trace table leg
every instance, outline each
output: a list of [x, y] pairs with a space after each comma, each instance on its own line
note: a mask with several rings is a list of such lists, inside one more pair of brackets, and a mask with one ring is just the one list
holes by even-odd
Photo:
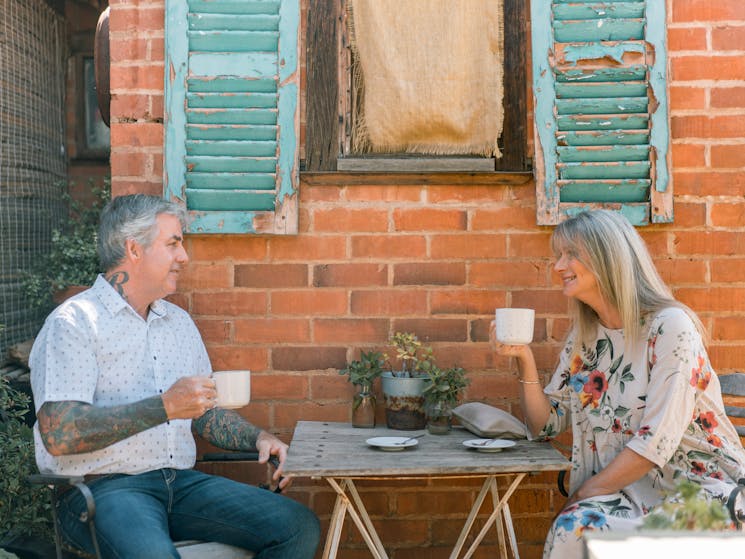
[[453, 550], [450, 556], [450, 559], [457, 559], [461, 551], [465, 541], [472, 527], [478, 512], [488, 493], [490, 488], [490, 480], [494, 480], [494, 476], [489, 476], [486, 479], [473, 505]]
[[[325, 478], [337, 494], [337, 498], [324, 552], [323, 559], [335, 558], [338, 548], [339, 539], [344, 518], [347, 511], [354, 522], [375, 559], [389, 559], [365, 508], [351, 478], [341, 478], [341, 485], [335, 478]], [[352, 497], [352, 502], [347, 495], [347, 490]], [[329, 546], [329, 537], [333, 542]]]
[[[518, 473], [515, 477], [501, 498], [496, 505], [494, 510], [489, 517], [472, 544], [467, 551], [463, 559], [469, 559], [485, 536], [487, 531], [493, 522], [497, 521], [501, 523], [503, 517], [507, 528], [511, 546], [515, 559], [519, 559], [519, 555], [516, 543], [516, 539], [509, 509], [507, 502], [522, 480], [526, 477], [527, 473]], [[504, 549], [504, 535], [499, 533], [499, 528], [497, 533], [500, 537], [500, 548]], [[485, 481], [485, 485], [495, 480], [495, 476], [491, 476]], [[493, 491], [496, 492], [496, 486]]]

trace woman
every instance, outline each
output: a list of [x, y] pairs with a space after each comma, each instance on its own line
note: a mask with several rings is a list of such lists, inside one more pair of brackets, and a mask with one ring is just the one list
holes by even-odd
[[544, 558], [565, 559], [582, 557], [582, 533], [586, 530], [630, 530], [641, 524], [642, 518], [685, 478], [701, 485], [707, 497], [725, 500], [740, 478], [745, 478], [745, 452], [732, 425], [725, 415], [718, 378], [711, 368], [702, 339], [702, 325], [690, 309], [676, 301], [656, 271], [648, 251], [633, 226], [618, 213], [601, 210], [581, 213], [556, 227], [551, 243], [557, 259], [554, 269], [570, 302], [573, 325], [557, 368], [547, 387], [542, 390], [532, 352], [528, 345], [503, 345], [496, 342], [492, 325], [492, 341], [498, 354], [516, 357], [520, 372], [521, 400], [527, 425], [533, 437], [554, 436], [571, 425], [573, 438], [570, 498], [551, 528], [544, 551]]

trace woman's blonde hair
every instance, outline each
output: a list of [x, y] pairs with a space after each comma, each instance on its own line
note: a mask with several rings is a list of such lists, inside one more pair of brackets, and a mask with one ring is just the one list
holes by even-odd
[[[705, 333], [698, 317], [685, 305], [675, 300], [670, 290], [659, 275], [644, 242], [629, 221], [621, 213], [605, 210], [595, 210], [581, 213], [559, 224], [554, 231], [551, 241], [551, 246], [556, 255], [562, 251], [569, 252], [592, 272], [596, 279], [603, 298], [619, 312], [627, 341], [633, 344], [641, 340], [646, 333], [642, 323], [645, 315], [657, 312], [667, 307], [679, 307], [688, 314], [703, 337]], [[597, 333], [598, 315], [591, 307], [575, 298], [570, 298], [570, 314], [580, 342], [586, 345], [594, 340]]]

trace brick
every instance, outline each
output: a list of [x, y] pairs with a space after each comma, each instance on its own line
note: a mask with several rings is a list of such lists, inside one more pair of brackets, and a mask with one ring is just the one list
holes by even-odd
[[112, 8], [110, 13], [109, 26], [112, 41], [118, 40], [123, 34], [118, 33], [125, 32], [129, 35], [150, 31], [163, 32], [164, 28], [165, 14], [163, 5], [158, 6], [156, 5], [151, 8], [144, 4], [140, 4], [132, 7], [116, 5], [112, 4]]
[[243, 345], [223, 345], [207, 344], [213, 370], [231, 370], [248, 368], [254, 372], [259, 371], [263, 371], [268, 369], [268, 350], [264, 347], [251, 347]]
[[344, 199], [350, 202], [415, 202], [420, 201], [422, 197], [420, 186], [373, 185], [368, 185], [362, 186], [357, 185], [344, 188]]
[[232, 340], [232, 323], [227, 320], [218, 320], [196, 319], [195, 322], [205, 343], [213, 343], [217, 344], [228, 343]]
[[150, 49], [150, 41], [148, 38], [132, 36], [133, 37], [122, 37], [117, 40], [110, 43], [110, 62], [115, 62], [139, 60], [147, 60]]
[[[698, 144], [686, 144], [676, 143], [672, 145], [672, 158], [673, 164], [676, 168], [685, 167], [704, 167], [706, 163], [705, 156], [706, 149], [704, 145]], [[677, 205], [674, 209], [677, 214]]]
[[711, 224], [716, 227], [740, 228], [745, 226], [745, 203], [730, 203], [721, 202], [712, 204], [711, 209]]
[[733, 192], [741, 192], [745, 190], [745, 173], [734, 171], [713, 172], [709, 171], [705, 172], [693, 172], [684, 171], [680, 172], [673, 172], [673, 178], [677, 197], [688, 195], [691, 196], [731, 196]]
[[245, 260], [252, 261], [263, 260], [267, 254], [267, 242], [265, 238], [254, 235], [190, 235], [190, 257], [194, 260], [214, 261], [223, 260], [241, 261]]
[[[745, 144], [736, 144], [734, 145], [715, 145], [711, 147], [711, 168], [728, 168], [741, 169], [745, 168]], [[745, 130], [742, 135], [745, 136]]]
[[699, 288], [679, 288], [674, 290], [674, 293], [679, 300], [699, 313], [716, 312], [737, 312], [742, 314], [745, 310], [745, 288], [735, 287], [717, 287], [708, 286]]
[[668, 28], [667, 32], [668, 48], [669, 52], [699, 50], [707, 50], [707, 44], [706, 40], [707, 32], [707, 27], [686, 27], [684, 28]]
[[508, 256], [521, 257], [553, 257], [553, 253], [550, 247], [550, 233], [539, 232], [535, 233], [528, 233], [524, 234], [514, 233], [509, 235], [509, 245]]
[[135, 66], [131, 66], [120, 64], [112, 64], [110, 82], [110, 88], [112, 95], [139, 90], [156, 91], [163, 89], [164, 73], [164, 68], [162, 63], [143, 63]]
[[711, 277], [710, 279], [711, 283], [741, 283], [745, 274], [745, 259], [741, 258], [724, 258], [722, 259], [712, 258], [709, 265]]
[[664, 282], [668, 284], [698, 284], [705, 283], [707, 278], [707, 263], [699, 259], [689, 258], [664, 258], [655, 260], [655, 265]]
[[304, 261], [315, 260], [342, 259], [346, 257], [346, 239], [341, 236], [324, 236], [320, 237], [304, 236], [279, 236], [270, 238], [268, 245], [269, 254], [273, 260], [300, 260]]
[[727, 87], [722, 86], [718, 87], [712, 87], [710, 94], [712, 108], [741, 108], [745, 107], [745, 87], [740, 86], [732, 87]]
[[404, 318], [394, 321], [392, 330], [395, 332], [414, 332], [422, 342], [427, 343], [444, 341], [455, 342], [465, 342], [467, 339], [467, 322], [462, 319], [455, 319], [433, 318], [423, 319]]
[[111, 144], [126, 145], [134, 150], [140, 147], [161, 146], [163, 143], [163, 136], [164, 132], [163, 125], [159, 123], [139, 123], [135, 124], [120, 124], [112, 129], [111, 134]]
[[426, 262], [419, 262], [417, 263], [395, 264], [393, 268], [393, 281], [394, 285], [464, 285], [466, 278], [466, 271], [464, 263], [448, 263]]
[[216, 263], [205, 265], [194, 263], [190, 263], [182, 273], [180, 278], [179, 285], [182, 290], [197, 289], [206, 289], [227, 288], [232, 287], [232, 266], [220, 263]]
[[263, 318], [259, 319], [234, 319], [234, 335], [236, 343], [293, 343], [310, 341], [310, 325], [307, 318], [299, 319], [286, 319]]
[[474, 263], [469, 266], [468, 284], [478, 287], [496, 287], [527, 286], [546, 287], [552, 286], [551, 275], [552, 263], [536, 261], [530, 262], [523, 262], [507, 260], [484, 263]]
[[355, 387], [348, 380], [348, 375], [341, 375], [336, 372], [314, 375], [309, 375], [310, 387], [310, 393], [309, 398], [314, 401], [325, 400], [340, 400], [351, 403], [352, 396], [356, 391]]
[[741, 371], [743, 367], [743, 362], [745, 362], [745, 345], [741, 344], [733, 345], [730, 344], [722, 346], [714, 345], [710, 346], [708, 352], [713, 366], [715, 370], [722, 371], [726, 370], [733, 371]]
[[436, 352], [438, 365], [442, 367], [459, 366], [469, 371], [469, 374], [474, 371], [490, 368], [494, 368], [493, 356], [493, 352], [488, 344], [455, 344], [449, 345], [437, 344]]
[[272, 364], [274, 370], [286, 370], [293, 371], [308, 370], [343, 369], [346, 364], [346, 347], [322, 347], [316, 346], [310, 347], [298, 346], [296, 347], [290, 346], [272, 348]]
[[401, 516], [406, 516], [415, 514], [422, 511], [427, 511], [428, 515], [433, 516], [451, 514], [459, 514], [466, 516], [471, 508], [471, 504], [470, 500], [462, 499], [462, 491], [457, 491], [457, 495], [452, 491], [435, 491], [431, 490], [425, 491], [418, 490], [416, 491], [398, 491], [396, 498], [396, 513]]
[[378, 263], [373, 264], [361, 263], [354, 263], [350, 264], [324, 264], [313, 266], [313, 278], [312, 283], [314, 287], [362, 287], [387, 285], [388, 267], [386, 264]]
[[675, 254], [684, 256], [697, 255], [733, 255], [742, 254], [745, 250], [745, 239], [742, 234], [734, 232], [724, 231], [680, 231], [675, 234], [673, 243]]
[[446, 314], [466, 314], [470, 315], [479, 314], [492, 314], [495, 308], [504, 304], [503, 299], [503, 292], [499, 291], [464, 289], [452, 289], [446, 290], [434, 290], [430, 292], [431, 315]]
[[715, 51], [722, 50], [726, 51], [737, 50], [745, 50], [745, 26], [739, 25], [740, 26], [733, 25], [731, 26], [719, 26], [713, 27], [711, 31], [712, 43], [712, 49]]
[[350, 301], [351, 313], [355, 315], [376, 316], [400, 316], [425, 314], [427, 310], [427, 294], [421, 290], [381, 290], [359, 290], [351, 292]]
[[315, 342], [319, 343], [378, 342], [385, 342], [388, 338], [390, 321], [386, 319], [317, 319], [313, 320], [313, 338]]
[[706, 224], [706, 216], [707, 210], [706, 203], [702, 201], [686, 202], [676, 200], [674, 211], [674, 220], [677, 227], [686, 228], [702, 226]]
[[[711, 334], [713, 340], [720, 341], [745, 340], [745, 321], [743, 321], [741, 316], [730, 316], [728, 317], [715, 317], [713, 321], [713, 326]], [[741, 367], [745, 367], [744, 363]]]
[[260, 287], [271, 288], [294, 287], [304, 287], [308, 285], [308, 267], [304, 264], [244, 264], [242, 265], [235, 265], [234, 278], [235, 287]]
[[437, 259], [453, 258], [472, 259], [497, 258], [506, 256], [506, 237], [503, 233], [493, 234], [472, 234], [433, 235], [431, 239], [431, 257]]
[[473, 212], [470, 229], [474, 231], [482, 231], [489, 230], [493, 231], [526, 230], [533, 230], [535, 227], [535, 207], [507, 207], [498, 209], [478, 209]]
[[745, 5], [739, 0], [720, 0], [716, 2], [711, 2], [704, 0], [676, 0], [674, 4], [674, 9], [672, 13], [672, 20], [675, 22], [714, 22], [724, 20], [745, 20]]
[[271, 310], [274, 315], [292, 314], [312, 315], [316, 316], [323, 315], [342, 315], [347, 314], [347, 292], [340, 290], [327, 290], [313, 289], [315, 290], [272, 291], [271, 296]]
[[445, 210], [412, 208], [414, 209], [398, 209], [393, 212], [394, 231], [448, 231], [453, 230], [462, 231], [466, 229], [467, 217], [465, 211], [459, 210]]
[[213, 292], [198, 291], [192, 294], [192, 312], [196, 315], [217, 315], [230, 316], [253, 315], [265, 315], [267, 310], [267, 293], [232, 289], [227, 291]]
[[[743, 131], [745, 128], [745, 115], [710, 116], [702, 115], [671, 116], [671, 131], [672, 137], [676, 139], [687, 138], [739, 138], [743, 136]], [[745, 64], [745, 57], [741, 57], [743, 60], [743, 64]], [[742, 71], [745, 72], [745, 65]]]
[[505, 196], [505, 189], [503, 185], [481, 186], [463, 185], [465, 186], [429, 186], [427, 190], [427, 200], [430, 204], [453, 203], [494, 203], [504, 200]]
[[114, 151], [111, 155], [110, 160], [112, 175], [120, 177], [142, 175], [149, 159], [147, 154], [132, 152]]
[[324, 186], [308, 185], [303, 179], [303, 175], [301, 174], [300, 200], [302, 203], [323, 202], [330, 202], [339, 201], [341, 194], [341, 188], [334, 186]]
[[304, 400], [308, 398], [309, 394], [309, 380], [306, 374], [296, 374], [276, 373], [265, 374], [252, 374], [251, 379], [251, 393], [252, 401], [259, 400], [275, 401], [278, 400]]
[[333, 209], [315, 209], [312, 215], [313, 231], [318, 232], [388, 232], [388, 212], [385, 210], [363, 209], [331, 208]]
[[320, 404], [316, 402], [302, 402], [298, 403], [286, 403], [275, 408], [275, 424], [277, 428], [293, 428], [299, 420], [308, 421], [344, 421], [348, 415], [349, 404]]
[[121, 93], [112, 97], [110, 110], [115, 120], [133, 120], [137, 121], [144, 120], [152, 120], [159, 117], [162, 118], [162, 112], [158, 115], [154, 115], [153, 110], [153, 99], [151, 95], [135, 94], [125, 94]]
[[371, 236], [360, 235], [352, 237], [351, 241], [352, 249], [352, 257], [357, 258], [421, 258], [426, 256], [426, 242], [424, 237], [419, 235], [405, 235], [393, 236], [389, 235]]
[[567, 302], [560, 290], [526, 290], [512, 291], [512, 300], [509, 306], [517, 308], [534, 308], [537, 315], [544, 314], [561, 314], [566, 313], [567, 307]]

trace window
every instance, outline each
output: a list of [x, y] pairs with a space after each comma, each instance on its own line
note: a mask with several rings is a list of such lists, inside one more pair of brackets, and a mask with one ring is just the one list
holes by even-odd
[[533, 78], [535, 91], [537, 216], [539, 225], [554, 224], [579, 211], [598, 206], [619, 210], [637, 225], [673, 221], [672, 186], [669, 174], [669, 144], [665, 0], [644, 0], [594, 2], [557, 0], [550, 2], [532, 0]]
[[504, 28], [504, 101], [505, 111], [502, 135], [498, 140], [502, 158], [478, 157], [459, 157], [392, 154], [353, 155], [350, 145], [353, 97], [352, 76], [353, 61], [348, 34], [346, 0], [341, 2], [333, 0], [309, 0], [307, 40], [307, 118], [304, 171], [449, 172], [461, 172], [528, 171], [530, 167], [526, 154], [527, 145], [526, 72], [526, 36], [527, 8], [524, 0], [504, 0], [503, 14]]
[[297, 232], [298, 149], [299, 127], [298, 98], [299, 0], [166, 0], [166, 39], [164, 189], [165, 197], [183, 202], [190, 214], [189, 231], [193, 233], [252, 233], [293, 234]]

